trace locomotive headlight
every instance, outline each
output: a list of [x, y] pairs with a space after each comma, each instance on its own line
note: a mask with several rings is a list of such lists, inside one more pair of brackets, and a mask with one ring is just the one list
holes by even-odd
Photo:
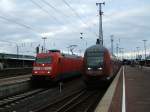
[[98, 67], [98, 70], [102, 70], [101, 66], [99, 69]]
[[46, 72], [49, 74], [50, 72], [51, 71]]
[[88, 70], [91, 70], [93, 68], [88, 68]]

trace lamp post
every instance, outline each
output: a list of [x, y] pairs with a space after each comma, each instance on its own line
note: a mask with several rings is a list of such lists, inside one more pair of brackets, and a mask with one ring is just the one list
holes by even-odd
[[111, 39], [111, 52], [113, 56], [113, 42], [114, 40], [113, 39], [114, 35], [110, 35]]
[[137, 59], [139, 59], [139, 47], [135, 47], [137, 48]]
[[144, 44], [145, 56], [145, 66], [146, 64], [146, 41], [148, 40], [143, 40]]
[[119, 44], [117, 42], [116, 47], [116, 52], [118, 58], [119, 47]]
[[144, 44], [145, 56], [145, 61], [146, 59], [146, 41], [148, 40], [143, 40]]
[[123, 57], [124, 54], [124, 50], [123, 52], [124, 48], [119, 48], [119, 49], [121, 60], [123, 60], [124, 56]]
[[48, 38], [46, 37], [42, 37], [43, 41], [43, 51], [41, 51], [45, 53], [46, 52], [45, 48], [46, 50], [46, 45], [45, 40]]

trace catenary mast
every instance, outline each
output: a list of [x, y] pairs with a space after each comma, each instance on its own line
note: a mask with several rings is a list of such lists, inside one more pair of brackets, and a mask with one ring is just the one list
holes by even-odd
[[102, 23], [102, 16], [103, 14], [102, 9], [102, 5], [105, 5], [105, 2], [101, 3], [96, 3], [97, 6], [99, 6], [99, 37], [100, 45], [103, 45], [103, 36]]

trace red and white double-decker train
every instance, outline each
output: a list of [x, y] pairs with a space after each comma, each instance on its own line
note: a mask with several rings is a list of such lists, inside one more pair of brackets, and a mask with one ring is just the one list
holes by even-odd
[[95, 45], [94, 45], [86, 49], [84, 56], [84, 80], [86, 84], [96, 84], [100, 82], [107, 81], [110, 79], [112, 79], [115, 75], [119, 69], [121, 64], [119, 60], [114, 56], [113, 56], [109, 53], [108, 49], [103, 46], [104, 45], [97, 44]]

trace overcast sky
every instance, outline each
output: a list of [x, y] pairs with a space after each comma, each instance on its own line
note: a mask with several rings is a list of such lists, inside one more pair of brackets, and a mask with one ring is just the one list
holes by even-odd
[[[42, 36], [47, 36], [46, 45], [46, 49], [60, 49], [63, 51], [67, 51], [67, 47], [70, 45], [78, 45], [74, 52], [84, 52], [85, 48], [91, 45], [95, 44], [98, 32], [98, 7], [96, 6], [96, 2], [103, 2], [99, 0], [1, 0], [0, 1], [0, 52], [11, 53], [16, 53], [16, 45], [19, 45], [19, 54], [33, 54], [35, 47], [39, 45], [43, 45], [43, 41]], [[124, 52], [132, 52], [136, 51], [136, 47], [141, 47], [138, 49], [143, 50], [143, 40], [149, 40], [146, 42], [147, 48], [150, 48], [150, 0], [105, 0], [105, 6], [102, 7], [104, 13], [103, 18], [104, 43], [106, 47], [110, 48], [110, 35], [114, 35], [114, 51], [116, 51], [116, 44], [119, 43], [119, 47], [124, 48]], [[83, 32], [83, 40], [80, 39], [80, 33]], [[85, 45], [87, 41], [87, 46]]]

